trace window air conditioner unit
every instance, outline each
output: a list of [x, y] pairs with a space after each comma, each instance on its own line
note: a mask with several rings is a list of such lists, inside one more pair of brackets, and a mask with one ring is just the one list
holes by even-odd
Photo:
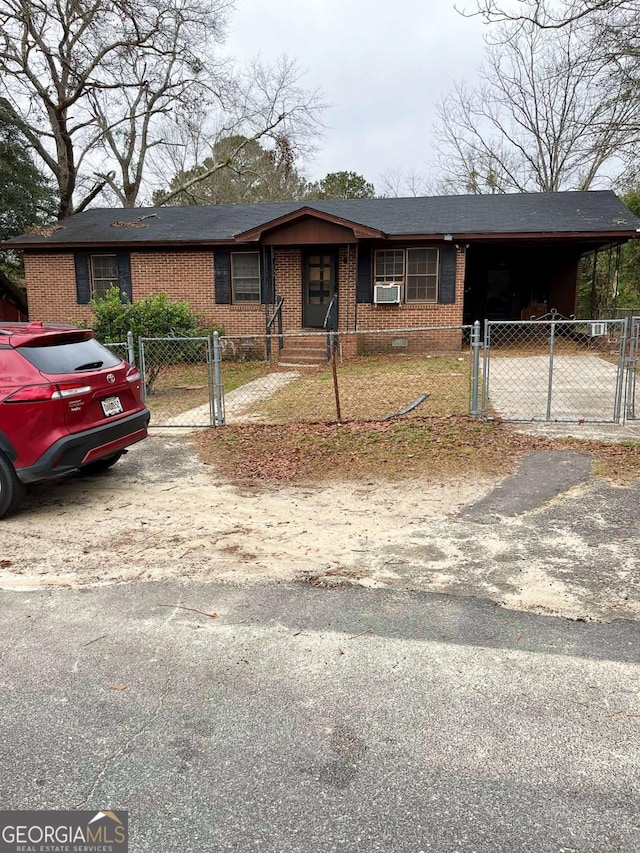
[[607, 322], [592, 322], [590, 325], [590, 337], [596, 337], [603, 336], [607, 334]]
[[402, 297], [402, 285], [397, 283], [384, 283], [374, 285], [374, 304], [400, 304]]

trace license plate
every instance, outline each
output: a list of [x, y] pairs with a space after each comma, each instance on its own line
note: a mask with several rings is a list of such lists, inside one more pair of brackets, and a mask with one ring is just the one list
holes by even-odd
[[118, 396], [114, 396], [104, 399], [101, 404], [105, 416], [109, 417], [123, 412], [122, 402]]

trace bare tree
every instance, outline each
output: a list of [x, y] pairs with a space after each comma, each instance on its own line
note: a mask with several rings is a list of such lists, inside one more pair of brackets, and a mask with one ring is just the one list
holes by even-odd
[[[153, 203], [179, 205], [242, 203], [266, 201], [289, 201], [303, 198], [307, 184], [291, 163], [284, 149], [266, 149], [256, 140], [248, 141], [244, 136], [236, 135], [219, 139], [214, 145], [211, 157], [207, 157], [196, 166], [186, 171], [179, 171], [171, 180], [168, 187], [156, 191], [153, 196]], [[216, 169], [223, 163], [229, 164]]]
[[283, 55], [273, 66], [256, 61], [243, 71], [232, 71], [209, 114], [193, 124], [189, 132], [182, 131], [182, 139], [171, 146], [165, 146], [155, 161], [157, 171], [167, 175], [167, 163], [173, 163], [175, 176], [170, 191], [163, 195], [161, 204], [171, 203], [178, 197], [192, 191], [200, 184], [205, 185], [220, 171], [230, 169], [238, 175], [248, 175], [255, 166], [255, 160], [249, 155], [256, 143], [268, 152], [282, 175], [295, 172], [299, 162], [313, 153], [324, 133], [321, 115], [326, 106], [318, 90], [305, 90], [301, 84], [303, 73], [294, 60]]
[[240, 72], [228, 61], [217, 57], [234, 0], [154, 0], [141, 4], [131, 0], [0, 0], [0, 90], [21, 120], [21, 129], [38, 159], [54, 177], [59, 197], [58, 218], [83, 210], [104, 192], [126, 206], [134, 206], [144, 189], [153, 160], [158, 161], [160, 150], [175, 143], [175, 125], [182, 120], [194, 131], [194, 116], [200, 117], [208, 132], [213, 121], [226, 136], [231, 128], [257, 138], [266, 135], [294, 136], [317, 119], [321, 107], [318, 96], [305, 94], [292, 64], [285, 60], [275, 68]]
[[[424, 195], [428, 193], [433, 189], [425, 175], [413, 169], [406, 171], [400, 169], [394, 168], [388, 170], [381, 175], [377, 183], [381, 191], [379, 196], [388, 198], [411, 197], [416, 197]], [[433, 194], [438, 194], [436, 189]]]
[[560, 29], [543, 30], [528, 21], [503, 26], [488, 50], [487, 60], [480, 72], [478, 85], [458, 84], [439, 104], [436, 132], [439, 169], [450, 191], [474, 192], [553, 191], [564, 189], [588, 189], [598, 182], [610, 181], [622, 170], [625, 156], [631, 153], [638, 138], [638, 104], [622, 74], [612, 77], [608, 60], [594, 56], [592, 45], [579, 27], [570, 24]]
[[480, 16], [488, 23], [523, 22], [533, 23], [541, 28], [556, 29], [582, 22], [591, 22], [594, 16], [627, 15], [637, 16], [640, 10], [640, 3], [636, 0], [558, 0], [517, 0], [505, 6], [500, 0], [477, 0], [476, 8], [470, 12], [465, 6], [457, 10], [465, 17]]

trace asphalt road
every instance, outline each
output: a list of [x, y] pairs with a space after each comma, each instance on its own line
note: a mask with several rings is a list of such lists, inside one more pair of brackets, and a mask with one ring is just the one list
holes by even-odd
[[333, 590], [295, 584], [246, 587], [178, 581], [0, 594], [0, 685], [1, 695], [0, 808], [128, 808], [132, 851], [264, 851], [268, 853], [483, 851], [638, 851], [640, 847], [640, 648], [637, 621], [592, 624], [505, 610], [488, 601], [425, 593], [345, 587]]

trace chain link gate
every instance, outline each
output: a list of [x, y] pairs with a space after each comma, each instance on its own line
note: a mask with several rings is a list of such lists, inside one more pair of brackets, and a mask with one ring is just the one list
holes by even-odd
[[[627, 319], [597, 321], [560, 319], [554, 318], [526, 321], [485, 321], [485, 327], [481, 410], [485, 416], [492, 413], [510, 421], [520, 421], [620, 423], [623, 399], [628, 389], [630, 371], [627, 370], [627, 386], [625, 390], [625, 368], [627, 364]], [[632, 378], [635, 384], [635, 367]]]
[[140, 338], [139, 344], [140, 358], [140, 368], [145, 402], [151, 411], [151, 425], [161, 427], [207, 427], [216, 425], [216, 397], [214, 385], [214, 371], [212, 343], [209, 337], [167, 338]]
[[630, 318], [628, 353], [626, 372], [626, 386], [625, 390], [626, 402], [626, 419], [631, 420], [636, 419], [635, 400], [637, 381], [638, 359], [640, 355], [640, 317], [636, 316]]

